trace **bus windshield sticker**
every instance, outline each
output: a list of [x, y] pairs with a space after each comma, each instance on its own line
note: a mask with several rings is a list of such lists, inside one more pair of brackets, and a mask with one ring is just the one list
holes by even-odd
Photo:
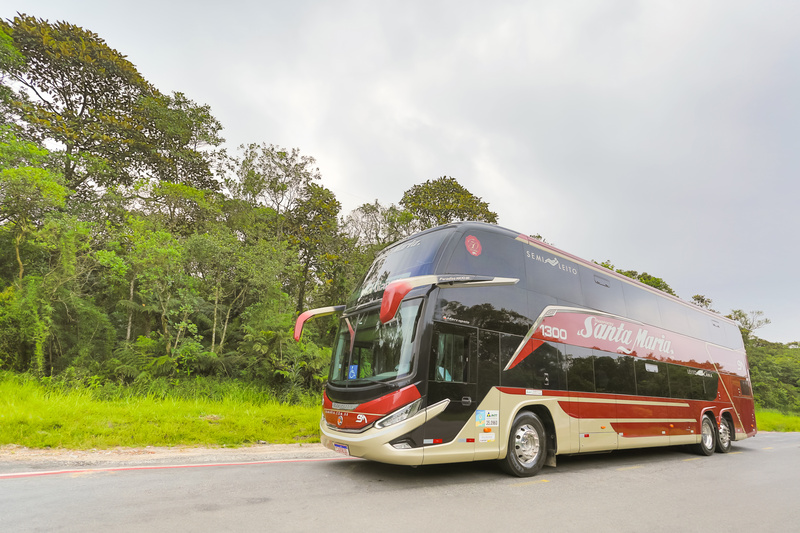
[[658, 373], [659, 369], [657, 365], [648, 363], [645, 363], [645, 368], [647, 372]]
[[358, 375], [358, 365], [350, 365], [349, 368], [348, 375], [348, 379], [353, 379], [351, 380], [357, 379]]
[[472, 235], [468, 235], [465, 240], [465, 245], [467, 250], [469, 254], [476, 257], [481, 255], [482, 251], [482, 246], [480, 242], [476, 237]]

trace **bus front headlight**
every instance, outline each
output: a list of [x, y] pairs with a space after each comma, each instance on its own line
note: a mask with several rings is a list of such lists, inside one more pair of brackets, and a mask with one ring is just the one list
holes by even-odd
[[422, 400], [421, 398], [397, 410], [374, 423], [374, 428], [382, 429], [401, 422], [415, 415], [419, 411]]

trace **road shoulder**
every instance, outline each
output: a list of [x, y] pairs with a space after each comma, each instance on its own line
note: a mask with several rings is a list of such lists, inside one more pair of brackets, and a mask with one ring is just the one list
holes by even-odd
[[222, 447], [191, 447], [187, 446], [123, 448], [80, 450], [73, 450], [57, 448], [34, 449], [16, 445], [0, 445], [0, 473], [17, 472], [28, 469], [35, 470], [56, 470], [76, 468], [108, 468], [130, 466], [205, 464], [310, 459], [336, 457], [335, 453], [325, 448], [319, 443], [311, 444], [268, 444], [234, 448]]

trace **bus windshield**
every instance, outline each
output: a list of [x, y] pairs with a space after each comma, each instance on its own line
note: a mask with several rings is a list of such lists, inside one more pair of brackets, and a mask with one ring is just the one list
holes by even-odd
[[437, 253], [442, 246], [443, 241], [453, 233], [439, 230], [403, 241], [387, 249], [378, 256], [370, 268], [358, 289], [351, 298], [348, 306], [360, 305], [373, 300], [383, 291], [388, 284], [394, 280], [433, 273], [434, 263]]
[[353, 386], [364, 385], [376, 382], [387, 382], [410, 375], [414, 369], [415, 360], [413, 346], [418, 316], [422, 300], [417, 298], [402, 304], [394, 319], [384, 324], [380, 322], [378, 309], [342, 318], [335, 343], [329, 378], [330, 383], [340, 386]]

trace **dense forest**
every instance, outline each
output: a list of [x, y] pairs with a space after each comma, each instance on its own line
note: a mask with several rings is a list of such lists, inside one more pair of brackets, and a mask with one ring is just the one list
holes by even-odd
[[[207, 105], [198, 104], [182, 93], [164, 94], [147, 81], [128, 59], [90, 31], [65, 22], [51, 22], [21, 14], [0, 24], [0, 370], [32, 374], [42, 380], [101, 387], [147, 389], [152, 384], [237, 380], [261, 384], [287, 400], [318, 391], [325, 379], [335, 321], [312, 321], [302, 343], [291, 340], [293, 322], [300, 310], [343, 302], [380, 249], [416, 231], [455, 220], [498, 221], [488, 205], [449, 176], [419, 181], [394, 204], [370, 203], [344, 215], [334, 193], [325, 187], [314, 158], [298, 149], [257, 141], [229, 152], [223, 148], [222, 126]], [[800, 412], [800, 350], [797, 345], [771, 344], [752, 335], [764, 321], [758, 313], [733, 312], [748, 344], [757, 399], [761, 406]], [[672, 293], [662, 279], [632, 271], [618, 271]], [[711, 300], [696, 294], [693, 302], [710, 308]]]

